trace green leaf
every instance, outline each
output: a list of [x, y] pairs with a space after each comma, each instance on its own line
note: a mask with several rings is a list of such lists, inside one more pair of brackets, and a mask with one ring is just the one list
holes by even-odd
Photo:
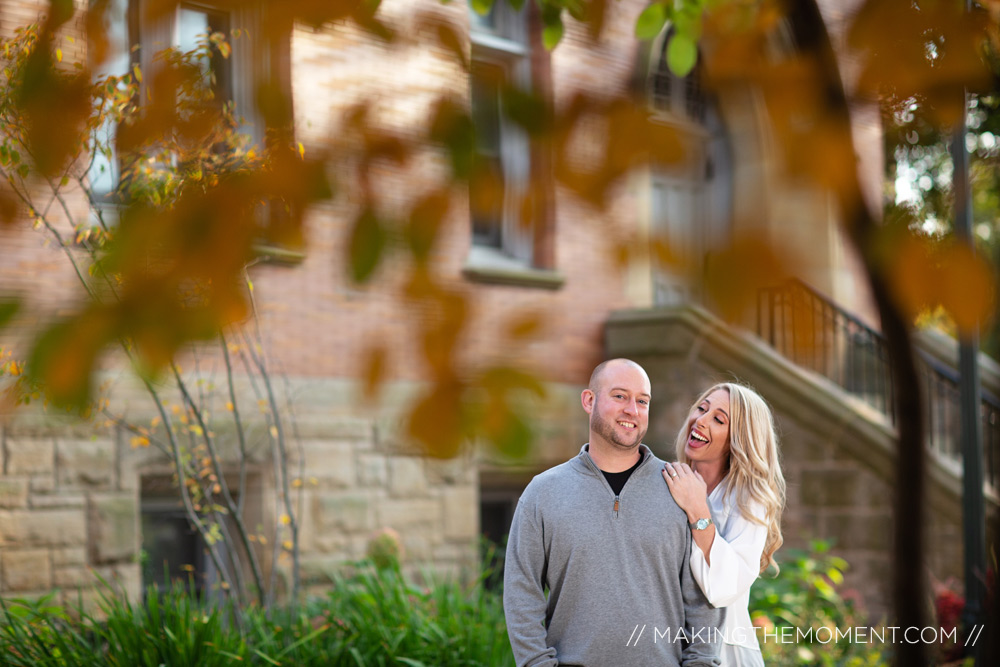
[[495, 0], [471, 0], [470, 4], [473, 10], [478, 14], [482, 16], [486, 16], [492, 8]]
[[15, 300], [4, 300], [0, 302], [0, 327], [5, 326], [17, 313], [20, 307], [20, 303]]
[[386, 234], [371, 208], [366, 208], [359, 216], [356, 221], [351, 236], [349, 248], [350, 255], [349, 260], [350, 275], [355, 282], [362, 283], [368, 280], [373, 274], [376, 269], [386, 243]]
[[564, 33], [564, 27], [562, 22], [561, 15], [555, 15], [551, 22], [547, 22], [543, 30], [543, 43], [546, 49], [550, 51], [556, 47], [561, 40]]
[[670, 69], [676, 77], [685, 77], [690, 73], [694, 66], [697, 59], [697, 47], [694, 41], [687, 35], [679, 33], [675, 33], [670, 40], [667, 51], [667, 62]]
[[647, 7], [640, 15], [637, 20], [635, 30], [635, 35], [638, 39], [649, 40], [655, 38], [662, 30], [667, 20], [667, 11], [665, 6], [657, 2]]

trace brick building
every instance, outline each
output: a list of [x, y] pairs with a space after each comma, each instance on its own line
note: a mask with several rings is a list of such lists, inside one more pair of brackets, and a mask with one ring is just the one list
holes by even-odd
[[[872, 610], [885, 609], [890, 558], [892, 426], [886, 415], [821, 374], [812, 362], [797, 363], [774, 348], [751, 311], [743, 328], [722, 324], [695, 283], [647, 260], [618, 264], [612, 251], [624, 240], [663, 233], [702, 265], [735, 234], [777, 238], [809, 259], [799, 278], [865, 325], [873, 312], [839, 227], [832, 197], [782, 174], [763, 104], [750, 85], [709, 95], [692, 78], [678, 79], [664, 68], [664, 37], [645, 44], [634, 37], [635, 20], [647, 3], [637, 0], [610, 3], [600, 43], [590, 43], [583, 27], [570, 21], [561, 44], [550, 54], [541, 47], [538, 16], [498, 8], [488, 18], [472, 14], [464, 2], [385, 0], [379, 15], [403, 34], [420, 36], [430, 16], [455, 26], [474, 66], [547, 87], [557, 110], [581, 92], [604, 98], [638, 94], [662, 122], [679, 128], [690, 138], [694, 159], [682, 168], [637, 170], [616, 189], [602, 212], [555, 185], [538, 226], [527, 233], [509, 203], [490, 220], [474, 219], [467, 200], [456, 201], [435, 256], [436, 270], [470, 303], [472, 323], [460, 341], [463, 360], [512, 358], [543, 376], [549, 396], [538, 406], [540, 445], [524, 462], [502, 461], [488, 451], [470, 451], [448, 462], [425, 458], [400, 434], [400, 414], [426, 375], [426, 363], [412, 332], [419, 315], [401, 295], [399, 271], [385, 266], [367, 288], [346, 281], [344, 250], [358, 202], [351, 192], [309, 209], [305, 253], [251, 268], [265, 339], [293, 406], [301, 459], [313, 482], [301, 490], [302, 562], [306, 584], [320, 587], [345, 559], [361, 557], [372, 531], [389, 526], [400, 532], [411, 570], [469, 571], [478, 561], [479, 534], [502, 539], [518, 494], [534, 473], [575, 454], [587, 436], [578, 396], [595, 364], [609, 355], [631, 355], [650, 369], [654, 395], [648, 443], [664, 457], [689, 400], [711, 381], [734, 375], [756, 386], [771, 402], [779, 419], [789, 489], [785, 544], [802, 547], [811, 538], [829, 538], [852, 565], [849, 584], [861, 588]], [[168, 462], [130, 446], [128, 434], [26, 410], [3, 422], [0, 452], [0, 594], [32, 597], [57, 588], [68, 602], [93, 585], [95, 571], [138, 596], [144, 581], [140, 553], [159, 541], [183, 543], [173, 557], [200, 558], [172, 492]], [[278, 69], [292, 97], [296, 138], [308, 153], [336, 148], [342, 114], [366, 99], [381, 123], [403, 136], [425, 127], [431, 100], [447, 92], [471, 104], [485, 150], [503, 172], [508, 194], [526, 188], [544, 162], [520, 131], [487, 112], [498, 107], [494, 92], [475, 86], [444, 49], [416, 39], [388, 47], [352, 24], [293, 27], [279, 50], [267, 51], [253, 41], [267, 15], [255, 3], [185, 2], [163, 22], [147, 20], [143, 1], [113, 0], [111, 35], [120, 44], [181, 44], [208, 25], [248, 31], [228, 64], [232, 99], [252, 109], [251, 74], [264, 65]], [[55, 313], [76, 288], [71, 270], [31, 229], [1, 228], [0, 288], [23, 295], [39, 319]], [[960, 478], [944, 455], [933, 471], [929, 506], [937, 540], [929, 560], [938, 578], [960, 573]], [[385, 209], [401, 211], [443, 171], [442, 157], [430, 155], [405, 168], [377, 175]], [[854, 130], [871, 196], [881, 197], [882, 157], [875, 105], [858, 104]], [[374, 339], [390, 350], [387, 387], [378, 405], [357, 400], [364, 351]], [[250, 515], [273, 524], [273, 478], [263, 457], [249, 475]], [[0, 1], [0, 32], [34, 19], [43, 2]], [[501, 333], [512, 319], [543, 312], [543, 334], [516, 343]], [[843, 47], [844, 3], [820, 2], [836, 42]], [[152, 410], [124, 380], [112, 397], [139, 415]], [[1000, 393], [1000, 373], [986, 364], [983, 382]], [[774, 48], [795, 49], [792, 26]], [[65, 58], [86, 58], [82, 38]]]

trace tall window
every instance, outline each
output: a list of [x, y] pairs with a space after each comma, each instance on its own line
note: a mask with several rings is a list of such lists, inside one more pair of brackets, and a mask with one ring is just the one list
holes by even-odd
[[531, 165], [529, 140], [524, 130], [507, 119], [504, 113], [503, 91], [507, 85], [527, 90], [531, 83], [531, 68], [526, 7], [516, 13], [505, 0], [497, 0], [488, 14], [484, 16], [470, 9], [472, 52], [471, 105], [476, 134], [476, 153], [478, 168], [487, 177], [474, 182], [488, 191], [470, 192], [473, 251], [486, 252], [495, 260], [506, 261], [530, 267], [533, 263], [533, 231], [521, 218], [521, 204], [527, 192]]
[[[117, 186], [120, 174], [114, 140], [116, 125], [113, 120], [107, 119], [102, 125], [94, 130], [94, 135], [91, 139], [92, 157], [88, 175], [95, 206], [106, 208], [112, 203], [112, 194]], [[108, 43], [108, 56], [104, 62], [92, 62], [91, 67], [94, 77], [100, 79], [113, 75], [119, 76], [128, 73], [131, 67], [129, 24], [127, 19], [128, 0], [110, 0], [107, 10], [106, 36]]]
[[[264, 2], [231, 3], [224, 0], [211, 0], [203, 2], [182, 2], [172, 9], [164, 10], [164, 3], [153, 0], [110, 0], [107, 17], [110, 56], [102, 63], [93, 63], [94, 76], [125, 75], [138, 65], [145, 83], [149, 82], [159, 66], [157, 54], [172, 47], [185, 51], [193, 50], [204, 36], [216, 32], [224, 33], [231, 47], [231, 56], [226, 58], [214, 50], [211, 60], [204, 63], [206, 74], [211, 70], [215, 97], [220, 103], [232, 101], [245, 123], [242, 130], [255, 143], [262, 144], [265, 137], [265, 124], [256, 109], [255, 88], [258, 82], [268, 80], [273, 70], [288, 67], [287, 59], [281, 51], [284, 46], [264, 38]], [[109, 146], [110, 151], [96, 151], [88, 174], [97, 205], [111, 202], [119, 177], [118, 157], [114, 145], [115, 125], [110, 121], [95, 131], [94, 147]], [[281, 81], [290, 85], [288, 72], [281, 71]]]
[[[666, 50], [671, 32], [669, 26], [653, 44], [651, 66], [647, 82], [649, 99], [659, 121], [676, 127], [683, 136], [687, 150], [687, 159], [681, 164], [658, 168], [652, 175], [651, 224], [653, 234], [666, 240], [678, 255], [693, 260], [691, 270], [700, 275], [711, 260], [712, 249], [727, 242], [730, 236], [732, 213], [732, 174], [730, 146], [722, 120], [711, 94], [704, 88], [700, 63], [684, 78], [671, 73], [666, 61]], [[692, 289], [700, 282], [661, 266], [654, 278], [654, 301], [659, 304], [677, 304], [700, 300], [701, 296]]]

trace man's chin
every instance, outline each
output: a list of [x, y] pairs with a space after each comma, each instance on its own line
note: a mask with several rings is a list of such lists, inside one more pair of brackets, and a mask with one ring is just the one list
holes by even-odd
[[642, 436], [641, 436], [632, 442], [624, 442], [618, 439], [612, 441], [615, 446], [626, 451], [631, 450], [637, 449], [640, 444], [642, 440]]

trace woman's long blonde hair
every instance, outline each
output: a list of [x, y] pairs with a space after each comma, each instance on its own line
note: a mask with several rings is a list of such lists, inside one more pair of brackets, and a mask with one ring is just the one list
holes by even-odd
[[[712, 393], [720, 389], [727, 391], [730, 398], [730, 453], [728, 463], [729, 478], [725, 493], [726, 497], [734, 496], [740, 512], [747, 520], [767, 527], [767, 538], [760, 562], [760, 573], [764, 572], [772, 564], [778, 569], [773, 556], [782, 544], [781, 517], [785, 504], [786, 487], [780, 464], [776, 431], [771, 410], [762, 397], [749, 387], [734, 383], [719, 383], [708, 389], [695, 401], [688, 415]], [[691, 464], [685, 453], [685, 447], [689, 437], [691, 425], [689, 417], [678, 434], [675, 447], [678, 462]], [[765, 515], [763, 521], [751, 513], [748, 507], [751, 501], [763, 506]]]

